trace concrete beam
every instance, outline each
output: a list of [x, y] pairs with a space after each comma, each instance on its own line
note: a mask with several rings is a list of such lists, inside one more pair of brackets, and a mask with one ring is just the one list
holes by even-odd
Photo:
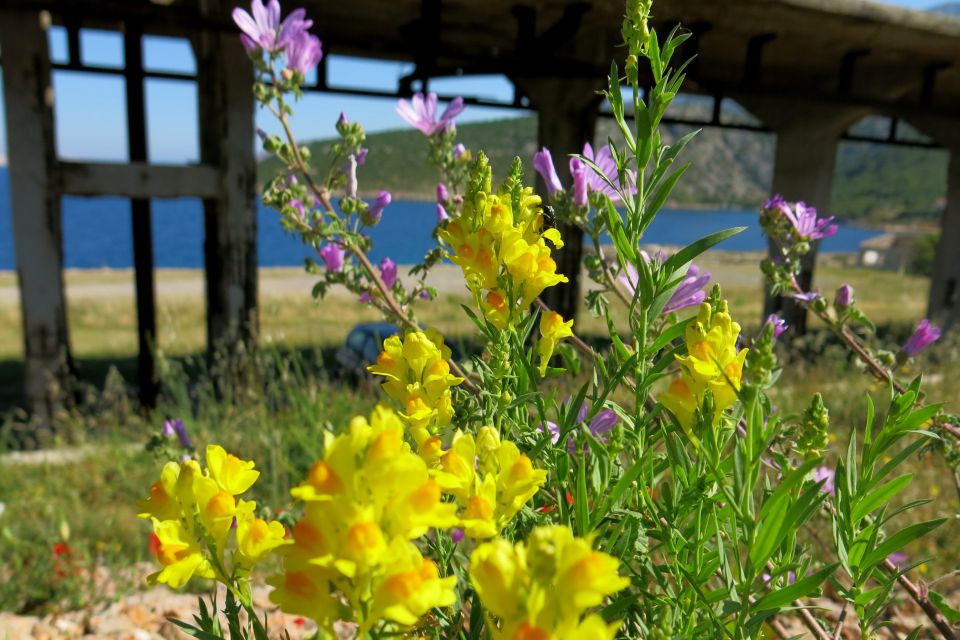
[[57, 168], [63, 194], [83, 196], [95, 196], [110, 195], [134, 198], [178, 198], [189, 197], [212, 198], [217, 195], [217, 180], [220, 172], [216, 167], [204, 165], [188, 166], [163, 166], [140, 162], [132, 162], [127, 164], [60, 162]]
[[[198, 72], [201, 161], [218, 169], [215, 196], [204, 199], [208, 350], [242, 341], [253, 342], [257, 332], [256, 165], [254, 154], [254, 99], [252, 94], [253, 68], [235, 33], [203, 33], [193, 40]], [[204, 15], [213, 20], [229, 19], [231, 4], [222, 0], [201, 0], [200, 5]]]
[[49, 419], [63, 403], [72, 370], [65, 305], [63, 274], [62, 223], [59, 195], [53, 185], [55, 149], [53, 115], [53, 99], [46, 33], [41, 25], [38, 13], [2, 11], [0, 15], [0, 43], [3, 53], [3, 82], [12, 209], [12, 220], [25, 343], [25, 392], [29, 408], [39, 419]]

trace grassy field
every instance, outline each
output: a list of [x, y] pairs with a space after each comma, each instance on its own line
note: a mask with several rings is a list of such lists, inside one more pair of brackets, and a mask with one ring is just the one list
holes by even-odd
[[[350, 415], [364, 411], [380, 398], [375, 390], [351, 387], [327, 377], [321, 364], [356, 322], [377, 319], [374, 313], [341, 293], [319, 303], [310, 300], [310, 281], [297, 270], [266, 270], [261, 276], [261, 337], [265, 348], [240, 385], [220, 385], [219, 372], [207, 370], [202, 355], [205, 340], [201, 272], [159, 271], [159, 335], [164, 393], [159, 411], [145, 418], [131, 405], [123, 379], [107, 372], [115, 366], [128, 381], [134, 377], [136, 324], [130, 272], [74, 272], [68, 274], [68, 310], [74, 353], [90, 386], [87, 400], [71, 421], [65, 441], [88, 443], [89, 455], [72, 460], [0, 458], [0, 610], [33, 611], [77, 606], [94, 598], [90, 567], [121, 568], [148, 557], [148, 528], [136, 518], [136, 502], [159, 470], [160, 462], [142, 448], [166, 417], [183, 416], [197, 443], [219, 442], [243, 455], [255, 457], [266, 481], [258, 484], [259, 500], [274, 506], [286, 506], [289, 488], [318, 452], [322, 425], [344, 425]], [[834, 444], [828, 456], [831, 464], [854, 428], [863, 422], [865, 393], [881, 399], [885, 391], [857, 372], [843, 351], [820, 333], [810, 337], [789, 360], [774, 398], [784, 413], [803, 409], [814, 392], [821, 391], [830, 410]], [[849, 267], [841, 258], [827, 258], [818, 269], [817, 285], [828, 297], [842, 281], [855, 286], [861, 308], [899, 340], [925, 312], [927, 282], [921, 278]], [[953, 519], [910, 553], [917, 558], [938, 557], [921, 568], [925, 580], [960, 568], [958, 501], [949, 470], [939, 453], [908, 463], [917, 478], [902, 498], [933, 500], [916, 517]], [[723, 285], [734, 315], [750, 333], [760, 324], [761, 306], [758, 256], [717, 253], [700, 262]], [[21, 349], [20, 320], [11, 274], [0, 274], [0, 403], [10, 408], [19, 387]], [[928, 396], [959, 410], [960, 379], [949, 374], [960, 362], [960, 342], [948, 338], [916, 365], [926, 373]], [[436, 326], [452, 337], [467, 335], [471, 327], [458, 306], [464, 299], [454, 281], [440, 300], [421, 306], [420, 321]], [[60, 543], [67, 543], [80, 572], [64, 578], [56, 566], [64, 560], [52, 551]], [[584, 313], [578, 333], [600, 336], [602, 327]], [[138, 584], [136, 575], [117, 587], [123, 590]], [[808, 361], [803, 352], [818, 352], [824, 357]]]

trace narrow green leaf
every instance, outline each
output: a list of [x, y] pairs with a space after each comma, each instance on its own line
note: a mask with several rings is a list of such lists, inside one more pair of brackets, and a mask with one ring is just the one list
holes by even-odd
[[817, 590], [820, 586], [835, 570], [839, 565], [834, 563], [781, 589], [772, 591], [752, 605], [751, 609], [755, 611], [777, 610], [791, 603], [796, 599], [805, 597]]
[[945, 522], [946, 518], [942, 518], [909, 525], [884, 541], [867, 554], [863, 560], [862, 567], [872, 567], [878, 565], [891, 554], [899, 550], [908, 544], [932, 531]]
[[664, 266], [669, 274], [672, 274], [701, 254], [719, 243], [743, 231], [748, 227], [736, 227], [713, 233], [703, 237], [679, 251], [666, 260]]
[[855, 504], [852, 511], [852, 523], [855, 527], [865, 516], [886, 503], [906, 487], [912, 479], [913, 475], [908, 473], [900, 476], [878, 487], [870, 492]]

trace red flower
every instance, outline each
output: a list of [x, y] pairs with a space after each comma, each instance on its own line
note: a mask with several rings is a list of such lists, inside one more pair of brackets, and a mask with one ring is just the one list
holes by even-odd
[[65, 542], [57, 542], [53, 547], [53, 554], [58, 557], [64, 557], [69, 558], [72, 554], [72, 550], [69, 545]]

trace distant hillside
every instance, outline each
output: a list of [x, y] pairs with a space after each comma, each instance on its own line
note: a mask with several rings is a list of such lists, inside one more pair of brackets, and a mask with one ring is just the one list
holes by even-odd
[[[842, 143], [839, 150], [836, 181], [829, 211], [844, 218], [876, 223], [936, 215], [938, 203], [945, 193], [946, 153], [936, 151], [861, 143]], [[754, 208], [768, 195], [772, 172], [774, 136], [730, 129], [706, 129], [689, 145], [685, 155], [692, 165], [676, 190], [670, 204], [676, 207]], [[427, 145], [421, 134], [413, 129], [372, 134], [367, 138], [371, 151], [359, 174], [361, 189], [368, 192], [386, 189], [398, 197], [432, 199], [437, 175], [425, 164]], [[483, 149], [491, 159], [496, 178], [503, 177], [516, 154], [523, 158], [527, 172], [532, 171], [530, 163], [536, 148], [536, 127], [534, 118], [517, 119], [461, 125], [458, 129], [460, 139], [471, 149]], [[309, 144], [319, 167], [329, 147], [330, 141], [317, 141]], [[263, 161], [260, 168], [261, 180], [274, 175], [279, 168], [275, 160]], [[606, 140], [613, 132], [613, 121], [601, 120], [596, 140]], [[666, 127], [665, 137], [669, 140], [689, 132], [687, 127]]]
[[952, 15], [960, 16], [960, 2], [952, 2], [935, 6], [929, 9], [930, 11], [942, 13]]

